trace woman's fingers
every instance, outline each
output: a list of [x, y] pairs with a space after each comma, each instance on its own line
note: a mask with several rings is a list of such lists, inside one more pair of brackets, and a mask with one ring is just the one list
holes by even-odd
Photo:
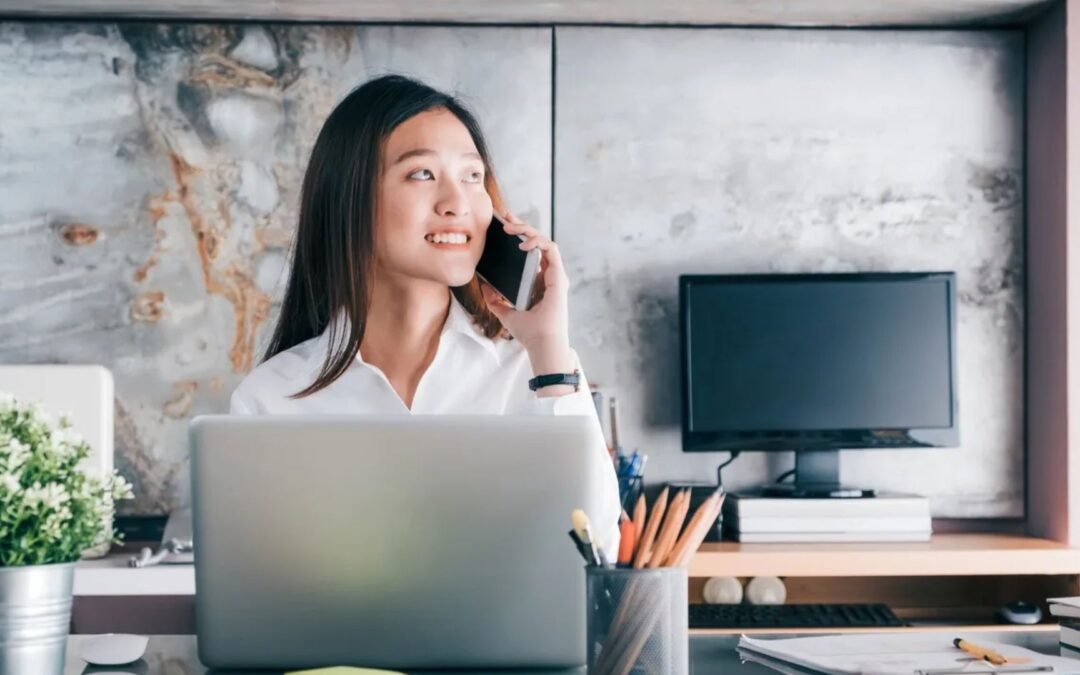
[[544, 249], [544, 260], [546, 264], [544, 269], [545, 283], [548, 285], [556, 284], [562, 286], [568, 286], [569, 282], [558, 246], [550, 241], [550, 246]]
[[539, 235], [539, 231], [523, 222], [508, 212], [503, 218], [505, 231], [511, 234], [517, 234], [524, 235], [528, 237]]
[[509, 234], [527, 236], [525, 237], [541, 236], [541, 233], [537, 230], [527, 225], [507, 225], [503, 230]]
[[554, 245], [553, 242], [542, 235], [538, 234], [530, 236], [519, 244], [519, 248], [524, 251], [529, 251], [535, 248], [541, 248], [541, 250], [546, 250], [546, 247], [550, 245]]
[[539, 275], [543, 280], [542, 287], [569, 286], [568, 280], [558, 247], [551, 239], [536, 229], [524, 223], [511, 213], [507, 212], [503, 217], [505, 225], [504, 230], [511, 234], [520, 235], [526, 238], [519, 246], [522, 251], [529, 251], [539, 248], [543, 253], [539, 271]]

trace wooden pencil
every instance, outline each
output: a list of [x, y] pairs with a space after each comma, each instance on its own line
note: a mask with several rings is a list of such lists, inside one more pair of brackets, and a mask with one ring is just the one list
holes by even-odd
[[639, 541], [643, 534], [646, 523], [647, 506], [644, 494], [640, 494], [633, 512], [633, 520], [635, 527], [635, 531]]
[[712, 512], [716, 501], [719, 497], [720, 490], [714, 492], [698, 507], [687, 526], [676, 542], [664, 564], [668, 566], [674, 566], [676, 561], [681, 557], [683, 552], [688, 546], [691, 539], [696, 536], [697, 531], [707, 519], [708, 514]]
[[662, 593], [662, 584], [655, 579], [645, 579], [637, 578], [632, 581], [631, 593], [624, 595], [624, 605], [619, 608], [624, 610], [622, 620], [613, 621], [595, 668], [598, 673], [614, 672], [617, 666], [624, 660], [628, 647], [635, 642], [643, 629], [651, 630], [648, 626], [651, 613], [650, 608], [660, 608], [659, 600]]
[[633, 569], [641, 569], [644, 565], [650, 552], [655, 538], [666, 510], [669, 489], [665, 487], [654, 503], [652, 511], [648, 518], [644, 532], [637, 541], [638, 549], [633, 561]]
[[720, 515], [726, 495], [721, 492], [714, 501], [712, 508], [704, 517], [693, 537], [688, 540], [684, 549], [674, 561], [673, 564], [679, 567], [684, 567], [688, 565], [691, 558], [697, 551]]
[[651, 569], [657, 568], [663, 565], [679, 534], [689, 508], [690, 490], [686, 489], [679, 492], [668, 510], [668, 515], [661, 529], [648, 562], [647, 567]]

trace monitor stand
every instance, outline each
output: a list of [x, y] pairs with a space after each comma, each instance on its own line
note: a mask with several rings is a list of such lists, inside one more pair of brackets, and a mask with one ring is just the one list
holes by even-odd
[[775, 484], [764, 487], [761, 494], [770, 497], [808, 498], [869, 498], [875, 496], [874, 490], [848, 487], [839, 484], [839, 450], [807, 450], [796, 452], [796, 464], [793, 484]]

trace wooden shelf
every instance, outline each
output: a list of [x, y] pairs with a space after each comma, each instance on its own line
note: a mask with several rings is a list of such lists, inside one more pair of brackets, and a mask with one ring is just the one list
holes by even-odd
[[741, 544], [734, 542], [705, 543], [692, 559], [689, 569], [690, 577], [732, 576], [831, 577], [942, 576], [978, 575], [1059, 575], [1080, 574], [1080, 550], [1051, 540], [1009, 535], [981, 534], [942, 534], [925, 543], [866, 544]]
[[91, 4], [81, 0], [5, 0], [4, 13], [15, 16], [108, 17], [177, 18], [191, 20], [421, 22], [484, 23], [511, 24], [586, 23], [793, 26], [927, 26], [931, 27], [1009, 24], [1021, 20], [1049, 4], [1050, 0], [939, 0], [935, 2], [892, 2], [870, 3], [857, 0], [804, 0], [794, 3], [771, 0], [760, 2], [682, 0], [662, 3], [639, 0], [565, 0], [497, 2], [482, 0], [387, 2], [380, 0], [275, 0], [232, 0], [213, 2], [202, 0], [177, 0], [167, 3], [156, 0], [97, 0]]

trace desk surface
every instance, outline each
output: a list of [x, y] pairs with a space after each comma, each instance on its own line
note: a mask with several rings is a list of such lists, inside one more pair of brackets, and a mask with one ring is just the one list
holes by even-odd
[[[203, 675], [207, 674], [226, 675], [225, 671], [209, 671], [199, 663], [194, 636], [152, 636], [144, 659], [130, 666], [95, 670], [88, 667], [78, 656], [78, 644], [88, 636], [70, 636], [68, 644], [67, 664], [63, 675], [77, 675], [96, 672], [127, 673], [142, 675], [165, 673], [172, 675]], [[735, 652], [738, 636], [695, 636], [690, 639], [691, 673], [726, 673], [732, 671], [754, 675], [775, 672], [755, 664], [741, 664]], [[1058, 632], [1033, 633], [965, 632], [969, 636], [980, 636], [988, 640], [1016, 644], [1048, 654], [1059, 655]], [[585, 668], [567, 671], [528, 671], [530, 675], [565, 675], [584, 673]], [[257, 675], [255, 671], [244, 671], [244, 675]], [[484, 675], [499, 675], [486, 670]]]

